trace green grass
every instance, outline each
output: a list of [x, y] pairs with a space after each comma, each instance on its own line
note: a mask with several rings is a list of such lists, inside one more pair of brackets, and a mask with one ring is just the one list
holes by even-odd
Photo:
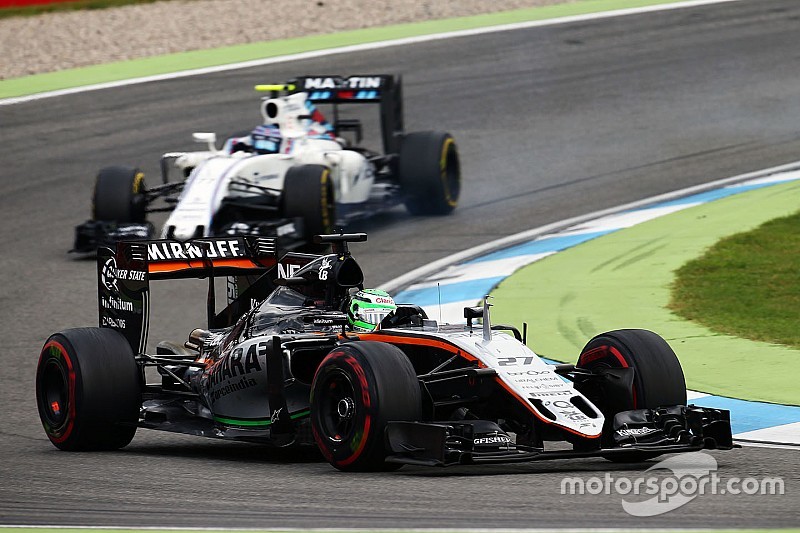
[[[573, 2], [442, 20], [435, 20], [364, 29], [231, 46], [209, 50], [197, 50], [83, 67], [14, 78], [0, 81], [0, 99], [34, 94], [44, 92], [203, 68], [351, 45], [370, 43], [454, 31], [465, 30], [512, 23], [542, 20], [622, 9], [652, 6], [671, 2], [671, 0], [578, 0]], [[90, 0], [95, 1], [127, 1], [123, 0]], [[264, 80], [270, 84], [276, 80]]]
[[11, 7], [0, 9], [0, 19], [13, 17], [26, 16], [34, 16], [45, 13], [66, 11], [103, 9], [112, 7], [116, 7], [133, 4], [152, 3], [160, 0], [74, 0], [76, 1], [60, 2], [51, 4], [47, 4], [15, 7]]
[[[701, 257], [721, 240], [740, 233], [753, 231], [770, 220], [795, 215], [800, 205], [800, 182], [790, 182], [739, 194], [652, 220], [593, 240], [524, 267], [502, 282], [494, 291], [493, 319], [498, 323], [529, 324], [528, 345], [536, 352], [562, 362], [574, 362], [586, 342], [599, 333], [621, 328], [644, 328], [657, 332], [665, 338], [678, 354], [690, 389], [725, 396], [800, 406], [800, 390], [797, 386], [797, 377], [800, 373], [800, 350], [784, 344], [756, 341], [737, 335], [723, 334], [693, 320], [688, 320], [668, 308], [676, 272], [687, 263]], [[765, 284], [770, 275], [754, 275], [732, 290], [736, 295], [753, 286]], [[796, 260], [794, 256], [794, 276], [798, 275]]]
[[688, 262], [678, 270], [673, 284], [669, 308], [685, 319], [695, 321], [718, 333], [800, 348], [800, 223], [800, 212], [790, 216], [772, 220], [751, 231], [738, 234], [722, 239], [700, 257]]

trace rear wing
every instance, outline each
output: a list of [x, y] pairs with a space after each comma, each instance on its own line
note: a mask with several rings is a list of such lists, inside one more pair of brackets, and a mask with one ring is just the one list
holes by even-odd
[[[220, 238], [206, 238], [183, 242], [168, 240], [119, 242], [114, 250], [99, 247], [97, 257], [99, 326], [117, 330], [125, 336], [135, 353], [144, 353], [148, 338], [150, 307], [150, 281], [166, 279], [207, 278], [209, 282], [207, 300], [208, 328], [221, 328], [232, 324], [251, 308], [253, 304], [267, 296], [275, 287], [274, 280], [279, 277], [290, 277], [295, 270], [320, 256], [310, 254], [288, 253], [280, 258], [275, 239], [260, 237], [224, 237]], [[227, 277], [228, 306], [216, 314], [215, 283], [216, 277]]]
[[400, 139], [404, 130], [402, 91], [402, 80], [400, 76], [381, 74], [383, 75], [355, 75], [346, 77], [330, 75], [326, 76], [305, 76], [296, 78], [283, 85], [257, 85], [256, 90], [272, 92], [276, 94], [283, 91], [290, 94], [301, 92], [307, 93], [307, 99], [315, 104], [333, 104], [333, 126], [337, 134], [343, 130], [357, 129], [361, 128], [351, 121], [339, 119], [337, 106], [343, 104], [380, 104], [380, 119], [383, 147], [386, 154], [398, 153]]

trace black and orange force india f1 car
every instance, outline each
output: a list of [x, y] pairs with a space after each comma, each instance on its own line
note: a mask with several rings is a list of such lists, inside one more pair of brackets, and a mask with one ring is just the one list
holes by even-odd
[[[363, 272], [348, 250], [348, 242], [366, 240], [365, 234], [317, 236], [318, 242], [332, 245], [332, 254], [278, 254], [270, 237], [209, 238], [182, 243], [174, 241], [119, 242], [115, 252], [101, 248], [98, 259], [100, 327], [71, 329], [51, 335], [40, 354], [36, 378], [38, 410], [47, 436], [62, 450], [105, 450], [126, 447], [139, 427], [283, 446], [315, 443], [334, 468], [353, 471], [391, 469], [404, 464], [441, 466], [597, 456], [626, 461], [706, 448], [729, 449], [733, 446], [728, 411], [687, 405], [683, 373], [674, 352], [660, 336], [645, 330], [618, 330], [598, 335], [588, 343], [574, 364], [548, 365], [525, 345], [525, 338], [514, 326], [491, 324], [489, 306], [465, 308], [465, 325], [440, 326], [415, 305], [398, 304], [370, 330], [352, 328], [353, 292], [363, 288]], [[151, 280], [208, 277], [208, 326], [191, 331], [186, 342], [159, 342], [153, 354], [146, 351]], [[216, 313], [214, 279], [228, 276], [229, 305]]]

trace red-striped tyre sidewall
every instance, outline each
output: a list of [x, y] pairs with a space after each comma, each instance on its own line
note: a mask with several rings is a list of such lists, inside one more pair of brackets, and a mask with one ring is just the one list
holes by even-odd
[[[37, 367], [36, 389], [37, 403], [43, 426], [48, 437], [55, 446], [60, 447], [70, 438], [74, 429], [76, 397], [76, 376], [74, 365], [64, 344], [64, 339], [54, 335], [45, 344], [42, 350]], [[60, 408], [65, 409], [67, 414], [62, 423], [51, 423], [45, 412], [48, 408], [52, 410], [51, 406], [45, 404], [46, 400], [42, 379], [45, 372], [60, 371], [65, 382], [67, 392], [65, 400], [67, 404]]]
[[[411, 421], [419, 418], [421, 409], [421, 395], [415, 371], [406, 356], [397, 348], [388, 344], [373, 342], [353, 342], [337, 347], [328, 354], [318, 369], [312, 386], [311, 403], [312, 430], [321, 454], [337, 469], [348, 471], [373, 471], [395, 468], [384, 461], [387, 454], [384, 436], [386, 425], [389, 421]], [[352, 418], [337, 418], [337, 413], [350, 411]], [[341, 410], [333, 413], [337, 397]], [[341, 434], [336, 434], [334, 427], [345, 429]], [[342, 394], [348, 387], [352, 388], [348, 394]]]
[[37, 405], [43, 427], [49, 439], [57, 448], [68, 451], [113, 450], [126, 446], [135, 434], [141, 403], [141, 373], [127, 340], [117, 331], [105, 328], [75, 328], [54, 334], [46, 341], [40, 354], [36, 375], [36, 389]]

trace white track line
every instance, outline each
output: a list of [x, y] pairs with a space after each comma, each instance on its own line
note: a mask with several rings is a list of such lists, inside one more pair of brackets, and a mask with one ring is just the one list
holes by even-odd
[[346, 46], [229, 64], [137, 78], [44, 92], [31, 95], [0, 99], [0, 106], [10, 105], [42, 99], [145, 83], [228, 71], [322, 57], [333, 55], [373, 50], [396, 46], [424, 43], [439, 40], [539, 27], [549, 26], [655, 12], [742, 1], [743, 0], [688, 0], [680, 2], [635, 8], [623, 9], [543, 20], [531, 21], [418, 36], [378, 42]]
[[454, 264], [527, 241], [543, 235], [593, 220], [654, 204], [660, 203], [722, 187], [728, 185], [761, 177], [767, 180], [770, 175], [785, 172], [800, 171], [800, 161], [795, 162], [686, 188], [637, 201], [571, 218], [524, 231], [471, 248], [428, 264], [382, 284], [380, 288], [389, 292], [396, 292]]
[[293, 533], [308, 531], [314, 533], [359, 533], [363, 532], [378, 533], [527, 533], [549, 533], [553, 532], [564, 533], [631, 533], [708, 532], [719, 532], [719, 528], [714, 529], [694, 527], [686, 528], [658, 528], [592, 527], [576, 528], [578, 527], [558, 528], [553, 527], [545, 528], [510, 528], [488, 529], [448, 527], [436, 528], [359, 528], [348, 528], [344, 527], [324, 528], [271, 527], [249, 528], [178, 527], [135, 527], [77, 526], [52, 526], [38, 525], [32, 526], [18, 525], [0, 525], [0, 529], [18, 528], [25, 529], [62, 529], [120, 531], [244, 531], [251, 532], [262, 531], [277, 532], [284, 531]]

